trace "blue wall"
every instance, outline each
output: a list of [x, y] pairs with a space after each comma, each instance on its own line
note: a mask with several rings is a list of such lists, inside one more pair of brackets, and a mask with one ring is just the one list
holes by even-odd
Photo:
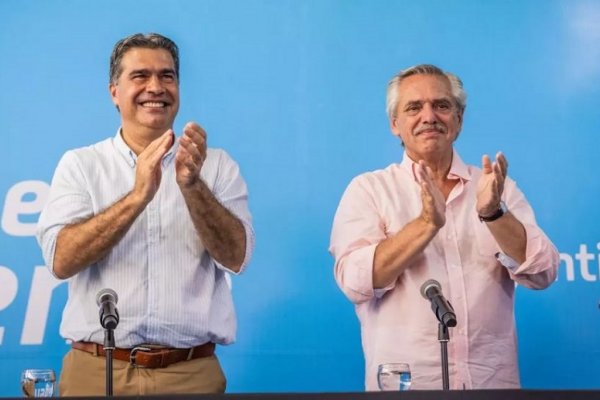
[[239, 162], [250, 189], [257, 239], [255, 258], [246, 273], [232, 281], [239, 318], [238, 343], [219, 350], [232, 392], [277, 391], [353, 391], [363, 389], [363, 364], [358, 325], [353, 308], [333, 283], [332, 259], [327, 252], [331, 222], [341, 194], [353, 176], [400, 160], [402, 148], [390, 133], [384, 110], [386, 82], [400, 69], [426, 61], [461, 75], [469, 96], [464, 129], [456, 145], [465, 162], [478, 163], [482, 154], [502, 150], [509, 159], [511, 176], [516, 179], [537, 212], [538, 221], [559, 248], [562, 259], [558, 280], [550, 289], [540, 292], [518, 289], [516, 306], [523, 386], [531, 388], [600, 388], [599, 294], [600, 256], [600, 181], [596, 164], [600, 123], [600, 4], [596, 1], [371, 1], [367, 0], [177, 1], [0, 1], [0, 128], [3, 164], [0, 187], [0, 395], [19, 395], [18, 381], [21, 369], [51, 367], [58, 371], [67, 346], [57, 334], [67, 286], [50, 279], [32, 233], [56, 163], [65, 150], [95, 142], [115, 133], [120, 121], [107, 92], [108, 58], [115, 41], [130, 33], [158, 31], [176, 40], [182, 53], [182, 105], [176, 127], [179, 131], [189, 119], [205, 126], [211, 147], [224, 147]]

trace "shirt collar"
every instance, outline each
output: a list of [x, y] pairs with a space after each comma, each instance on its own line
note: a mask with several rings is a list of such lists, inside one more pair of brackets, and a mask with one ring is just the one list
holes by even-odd
[[[454, 148], [451, 166], [448, 175], [448, 179], [463, 179], [469, 181], [472, 177], [471, 173], [467, 165], [463, 161], [458, 154]], [[416, 181], [416, 176], [414, 175], [414, 171], [413, 166], [415, 163], [408, 155], [405, 150], [403, 157], [400, 167], [404, 169], [410, 173]]]
[[[117, 131], [113, 141], [115, 146], [117, 150], [124, 158], [128, 165], [132, 168], [136, 167], [137, 156], [133, 150], [127, 145], [122, 136], [122, 128], [120, 127]], [[175, 142], [163, 157], [163, 165], [165, 165], [171, 161], [179, 145], [179, 138], [176, 138]]]

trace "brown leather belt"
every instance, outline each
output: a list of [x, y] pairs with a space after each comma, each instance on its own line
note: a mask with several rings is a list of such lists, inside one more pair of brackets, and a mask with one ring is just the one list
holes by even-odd
[[[211, 356], [214, 354], [215, 344], [211, 342], [188, 349], [162, 348], [153, 348], [142, 345], [129, 349], [115, 348], [112, 353], [114, 359], [127, 362], [135, 366], [149, 368], [163, 368], [178, 362]], [[105, 356], [106, 352], [103, 346], [99, 344], [91, 342], [72, 342], [72, 348], [90, 353], [96, 356]]]

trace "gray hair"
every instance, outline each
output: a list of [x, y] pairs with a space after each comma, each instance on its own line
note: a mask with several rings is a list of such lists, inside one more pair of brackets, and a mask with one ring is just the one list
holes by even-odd
[[387, 86], [386, 107], [386, 113], [391, 121], [396, 115], [399, 99], [399, 94], [397, 89], [403, 79], [413, 75], [423, 74], [428, 75], [434, 75], [446, 77], [450, 82], [452, 94], [455, 100], [460, 112], [465, 111], [467, 95], [463, 88], [462, 82], [458, 76], [448, 72], [446, 72], [434, 65], [428, 64], [419, 64], [401, 71], [391, 79]]
[[114, 46], [110, 59], [109, 82], [115, 85], [123, 70], [121, 64], [124, 54], [128, 51], [133, 48], [163, 49], [168, 51], [171, 55], [173, 59], [175, 67], [175, 74], [179, 80], [179, 53], [177, 45], [171, 39], [156, 33], [152, 33], [146, 34], [136, 33], [120, 40]]

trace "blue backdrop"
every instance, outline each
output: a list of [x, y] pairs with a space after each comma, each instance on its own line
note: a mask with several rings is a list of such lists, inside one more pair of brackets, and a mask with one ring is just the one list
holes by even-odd
[[598, 288], [600, 271], [600, 180], [594, 163], [598, 154], [600, 75], [600, 2], [583, 0], [493, 1], [248, 0], [180, 1], [6, 1], [0, 1], [0, 129], [4, 167], [0, 176], [0, 395], [19, 395], [18, 380], [21, 369], [50, 367], [58, 371], [67, 346], [57, 333], [67, 285], [49, 277], [33, 233], [56, 164], [64, 151], [113, 136], [120, 122], [107, 91], [109, 53], [117, 39], [135, 32], [159, 31], [177, 41], [181, 51], [181, 107], [176, 126], [178, 133], [189, 119], [204, 125], [210, 146], [224, 148], [239, 162], [250, 189], [257, 240], [256, 254], [247, 272], [232, 281], [239, 318], [238, 343], [218, 351], [233, 392], [278, 391], [351, 391], [363, 389], [363, 361], [357, 320], [353, 308], [334, 283], [331, 258], [327, 251], [331, 222], [341, 194], [354, 175], [399, 161], [403, 148], [390, 133], [384, 109], [386, 82], [399, 70], [417, 63], [434, 63], [461, 76], [469, 96], [464, 128], [456, 146], [466, 162], [479, 164], [481, 154], [502, 150], [508, 157], [512, 174], [536, 210], [538, 221], [559, 248], [562, 260], [556, 284], [541, 293], [518, 288], [516, 309], [523, 385], [529, 388], [600, 388], [600, 317]]

